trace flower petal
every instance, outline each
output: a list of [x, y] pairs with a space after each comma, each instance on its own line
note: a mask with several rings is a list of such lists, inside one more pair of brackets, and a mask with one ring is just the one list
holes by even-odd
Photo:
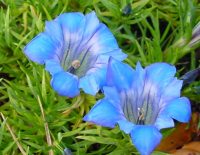
[[126, 89], [130, 89], [133, 81], [133, 69], [128, 65], [118, 61], [112, 58], [110, 58], [109, 61], [107, 73], [107, 82], [109, 86], [114, 86], [119, 90]]
[[141, 90], [139, 91], [143, 90], [143, 86], [145, 82], [145, 71], [142, 67], [140, 63], [141, 62], [137, 62], [137, 64], [134, 72], [133, 81], [133, 85], [132, 85], [134, 89], [137, 89], [138, 91]]
[[79, 84], [79, 88], [82, 88], [83, 89], [85, 93], [93, 95], [93, 96], [97, 94], [95, 93], [97, 93], [99, 89], [99, 85], [98, 80], [97, 82], [94, 74], [89, 74], [91, 75], [87, 75], [81, 78], [80, 77]]
[[[99, 89], [103, 89], [102, 88], [106, 83], [106, 78], [107, 66], [110, 56], [105, 54], [103, 54], [98, 56], [96, 61], [93, 63], [91, 68], [89, 64], [86, 75], [81, 78], [80, 81], [79, 88], [82, 88], [85, 92], [89, 94], [94, 95], [98, 92]], [[127, 56], [120, 51], [122, 50], [119, 50], [119, 53], [116, 51], [117, 52], [115, 56], [120, 59], [122, 59], [126, 57]], [[92, 62], [90, 60], [86, 62]], [[92, 89], [89, 88], [93, 87], [92, 88]], [[118, 56], [116, 55], [119, 54]], [[114, 51], [113, 52], [114, 54]]]
[[188, 122], [190, 120], [191, 114], [191, 108], [190, 101], [185, 97], [180, 97], [182, 98], [178, 98], [173, 100], [169, 103], [166, 106], [162, 112], [162, 113], [171, 117], [174, 119], [175, 119], [181, 122]]
[[[134, 93], [138, 95], [137, 96], [141, 96], [143, 92], [145, 81], [145, 71], [142, 67], [140, 63], [141, 62], [137, 62], [137, 64], [133, 74], [133, 77], [132, 90], [134, 90]], [[138, 105], [141, 103], [134, 103]], [[134, 97], [137, 98], [136, 96]], [[137, 100], [136, 102], [138, 102]]]
[[123, 117], [117, 110], [108, 100], [104, 99], [98, 101], [95, 105], [90, 111], [83, 119], [85, 121], [91, 122], [102, 126], [114, 128], [117, 122], [121, 119], [123, 119]]
[[103, 64], [96, 65], [98, 64], [94, 65], [94, 67], [89, 70], [86, 75], [81, 78], [80, 77], [79, 88], [82, 88], [84, 91], [85, 92], [92, 95], [95, 95], [99, 90], [100, 89], [105, 85], [106, 75], [106, 66], [107, 65]]
[[180, 97], [181, 91], [182, 86], [183, 82], [182, 80], [178, 80], [177, 78], [174, 78], [165, 88], [162, 93], [162, 99], [166, 102], [167, 102], [173, 99]]
[[159, 130], [165, 128], [167, 128], [174, 127], [174, 123], [173, 119], [166, 115], [161, 115], [163, 114], [159, 115], [158, 116], [154, 124]]
[[119, 126], [122, 131], [123, 131], [127, 134], [129, 134], [133, 129], [135, 125], [132, 123], [126, 120], [121, 120], [119, 121], [118, 122]]
[[87, 45], [87, 48], [88, 46], [90, 52], [94, 55], [97, 55], [109, 52], [119, 48], [117, 42], [115, 38], [111, 32], [108, 28], [108, 27], [101, 23], [100, 23], [97, 31], [96, 32], [89, 41]]
[[26, 54], [28, 58], [35, 62], [39, 63], [40, 64], [44, 64], [44, 61], [48, 59], [58, 59], [58, 56], [56, 54], [57, 46], [52, 40], [49, 36], [44, 33], [41, 33], [35, 37], [24, 49], [24, 53]]
[[109, 102], [113, 104], [116, 108], [120, 110], [121, 109], [120, 100], [120, 96], [115, 87], [105, 87], [107, 86], [103, 87], [103, 92], [105, 96], [106, 99], [110, 101]]
[[98, 63], [108, 63], [109, 62], [109, 58], [112, 57], [117, 60], [119, 61], [123, 61], [127, 56], [126, 54], [121, 51], [121, 49], [118, 49], [114, 50], [110, 52], [103, 54], [99, 55], [96, 62], [96, 63], [100, 64]]
[[83, 39], [81, 43], [81, 46], [83, 46], [90, 40], [97, 30], [99, 26], [99, 21], [94, 11], [91, 11], [93, 12], [87, 14], [85, 17], [86, 19], [84, 32], [83, 37]]
[[68, 57], [70, 58], [74, 58], [77, 54], [78, 51], [76, 50], [79, 46], [82, 39], [85, 28], [85, 17], [82, 13], [76, 12], [72, 12], [70, 13], [66, 13], [62, 14], [55, 19], [56, 22], [60, 23], [61, 26], [63, 31], [65, 45], [65, 51], [68, 51]]
[[49, 39], [50, 37], [53, 43], [54, 44], [55, 44], [57, 48], [56, 51], [55, 51], [60, 61], [60, 59], [62, 56], [64, 51], [63, 49], [64, 43], [62, 29], [60, 24], [54, 21], [47, 21], [45, 24], [45, 31], [44, 33], [48, 35]]
[[53, 75], [59, 72], [64, 71], [60, 64], [61, 63], [55, 60], [51, 60], [53, 59], [45, 61], [45, 69], [50, 72], [51, 75]]
[[67, 72], [59, 72], [55, 74], [54, 74], [52, 79], [51, 84], [53, 88], [57, 93], [58, 91], [58, 94], [63, 96], [74, 97], [78, 95], [79, 94], [78, 83], [78, 78], [75, 76]]
[[146, 77], [148, 81], [149, 79], [149, 81], [154, 83], [158, 85], [161, 90], [164, 90], [165, 88], [170, 82], [174, 77], [174, 76], [176, 72], [176, 68], [173, 66], [166, 63], [155, 63], [145, 68], [146, 72]]
[[131, 138], [133, 143], [136, 147], [137, 149], [141, 154], [142, 155], [147, 155], [151, 154], [151, 153], [160, 142], [162, 137], [162, 136], [158, 129], [153, 126], [148, 126], [138, 125], [134, 127], [134, 128], [131, 132]]

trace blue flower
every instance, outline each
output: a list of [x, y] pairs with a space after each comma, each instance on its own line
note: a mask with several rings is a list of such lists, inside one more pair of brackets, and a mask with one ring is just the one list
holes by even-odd
[[94, 12], [92, 12], [84, 16], [82, 13], [75, 12], [73, 13], [65, 13], [60, 15], [52, 21], [46, 21], [45, 31], [39, 34], [24, 48], [24, 52], [29, 59], [40, 64], [45, 64], [46, 70], [50, 72], [52, 76], [51, 84], [55, 91], [56, 91], [61, 95], [71, 97], [77, 96], [79, 93], [79, 88], [82, 88], [85, 92], [90, 94], [95, 95], [98, 90], [103, 86], [105, 82], [106, 70], [109, 58], [111, 56], [120, 61], [124, 60], [126, 58], [126, 54], [122, 53], [121, 49], [119, 49], [117, 42], [113, 35], [109, 30], [106, 25], [100, 23], [97, 17]]
[[113, 128], [117, 123], [122, 131], [130, 135], [135, 146], [142, 155], [147, 155], [151, 153], [160, 142], [162, 136], [159, 130], [165, 128], [174, 127], [174, 119], [181, 122], [188, 122], [191, 115], [191, 109], [189, 100], [185, 97], [180, 97], [180, 92], [182, 85], [182, 81], [174, 77], [176, 70], [174, 66], [164, 63], [156, 63], [149, 66], [144, 69], [141, 66], [138, 62], [135, 71], [129, 66], [111, 58], [109, 61], [107, 76], [108, 86], [103, 88], [105, 96], [102, 100], [98, 101], [96, 105], [91, 110], [84, 118], [84, 120], [103, 126]]

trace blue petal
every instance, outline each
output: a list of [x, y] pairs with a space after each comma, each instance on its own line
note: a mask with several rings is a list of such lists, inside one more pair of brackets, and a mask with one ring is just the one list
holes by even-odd
[[120, 119], [124, 119], [123, 117], [117, 110], [108, 100], [103, 99], [99, 101], [95, 104], [95, 105], [90, 111], [83, 119], [85, 121], [91, 122], [102, 126], [114, 128], [116, 124]]
[[54, 43], [50, 37], [44, 33], [41, 33], [35, 37], [24, 49], [25, 54], [27, 55], [29, 59], [40, 64], [44, 64], [45, 60], [50, 59], [58, 59], [58, 55], [57, 57], [56, 53], [58, 46], [58, 45]]
[[92, 95], [95, 95], [99, 90], [100, 89], [105, 85], [106, 75], [106, 65], [104, 64], [94, 64], [93, 68], [92, 68], [88, 71], [86, 75], [81, 78], [80, 77], [79, 88], [82, 88], [84, 91], [85, 92]]
[[77, 50], [76, 50], [79, 46], [82, 39], [85, 28], [85, 17], [82, 13], [74, 12], [72, 13], [66, 13], [62, 14], [55, 19], [56, 22], [60, 23], [61, 26], [63, 31], [65, 46], [65, 50], [70, 50], [68, 54], [70, 58], [75, 58], [73, 57], [77, 54]]
[[166, 115], [168, 115], [173, 118], [181, 122], [188, 122], [190, 120], [191, 114], [191, 106], [189, 100], [185, 97], [180, 97], [182, 98], [178, 98], [173, 100], [169, 103], [166, 106], [162, 113]]
[[166, 115], [161, 115], [163, 114], [159, 115], [158, 116], [154, 124], [159, 130], [165, 128], [167, 128], [174, 127], [174, 123], [173, 119]]
[[133, 76], [133, 81], [132, 88], [136, 93], [137, 94], [139, 95], [137, 96], [141, 96], [143, 92], [143, 88], [145, 83], [145, 71], [142, 67], [140, 63], [141, 62], [137, 62], [137, 63]]
[[115, 88], [116, 87], [103, 87], [103, 92], [105, 96], [106, 99], [110, 101], [110, 103], [112, 103], [119, 111], [121, 109], [120, 100], [120, 95]]
[[45, 62], [45, 69], [50, 72], [51, 75], [53, 75], [59, 72], [64, 71], [60, 64], [61, 63], [55, 60], [48, 60], [46, 61]]
[[47, 34], [54, 44], [57, 45], [56, 54], [58, 55], [59, 59], [62, 57], [64, 50], [63, 51], [64, 46], [63, 48], [64, 44], [63, 35], [62, 29], [60, 24], [54, 21], [47, 21], [45, 24], [45, 32], [43, 33]]
[[119, 48], [115, 38], [111, 32], [104, 24], [100, 23], [98, 29], [94, 35], [92, 37], [87, 44], [87, 48], [88, 47], [90, 52], [94, 55], [97, 55], [110, 52], [110, 51], [117, 50]]
[[54, 74], [52, 79], [51, 84], [53, 88], [57, 93], [58, 91], [58, 94], [63, 96], [74, 97], [78, 95], [79, 94], [78, 83], [78, 78], [75, 76], [67, 72], [59, 72], [55, 74]]
[[97, 30], [99, 26], [99, 21], [94, 11], [92, 11], [92, 12], [86, 15], [85, 18], [86, 19], [84, 32], [83, 37], [81, 44], [81, 46], [84, 46], [92, 37]]
[[112, 58], [110, 58], [108, 66], [107, 75], [107, 82], [109, 86], [114, 86], [119, 90], [126, 89], [130, 89], [133, 81], [133, 69], [128, 65], [118, 61]]
[[149, 81], [154, 83], [158, 85], [161, 90], [164, 90], [165, 88], [170, 82], [174, 77], [174, 76], [176, 72], [176, 68], [173, 66], [166, 63], [157, 63], [153, 64], [145, 68], [146, 72], [146, 77], [148, 81], [149, 79]]
[[183, 81], [181, 80], [176, 79], [178, 78], [174, 78], [165, 88], [162, 93], [162, 98], [165, 102], [169, 102], [167, 101], [180, 97], [181, 90]]
[[[80, 88], [82, 88], [84, 91], [85, 92], [89, 94], [94, 95], [106, 84], [106, 78], [107, 66], [110, 56], [105, 54], [103, 54], [98, 56], [96, 62], [92, 64], [92, 67], [89, 67], [87, 72], [85, 76], [80, 79], [79, 89]], [[121, 53], [122, 54], [116, 53], [116, 57], [118, 57], [120, 60], [121, 58], [123, 59], [125, 55], [120, 51]], [[119, 54], [119, 58], [117, 55], [117, 54]], [[90, 62], [92, 62], [91, 60]]]
[[131, 138], [133, 143], [137, 149], [141, 154], [142, 155], [150, 155], [151, 153], [160, 142], [162, 137], [162, 136], [158, 129], [153, 126], [148, 126], [138, 125], [134, 127], [134, 128], [131, 132]]
[[121, 120], [119, 121], [118, 122], [119, 126], [121, 130], [122, 130], [127, 134], [129, 134], [133, 129], [135, 125], [132, 123], [126, 120]]
[[127, 56], [126, 54], [121, 51], [121, 49], [118, 49], [114, 50], [110, 52], [103, 54], [99, 55], [97, 59], [96, 63], [108, 63], [110, 57], [111, 57], [119, 61], [123, 61]]
[[99, 85], [98, 80], [97, 82], [94, 74], [89, 74], [91, 75], [87, 75], [81, 78], [80, 77], [79, 84], [79, 88], [82, 88], [83, 89], [85, 93], [93, 95], [93, 96], [97, 94], [95, 93], [97, 93], [99, 89]]
[[134, 73], [134, 77], [133, 75], [134, 81], [133, 80], [134, 84], [134, 87], [138, 87], [137, 88], [142, 86], [143, 84], [144, 86], [145, 78], [145, 71], [142, 67], [140, 63], [141, 62], [137, 62], [137, 63]]

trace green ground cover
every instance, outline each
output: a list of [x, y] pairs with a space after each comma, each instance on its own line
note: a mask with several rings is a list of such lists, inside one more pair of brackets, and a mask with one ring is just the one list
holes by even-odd
[[[128, 0], [42, 0], [0, 0], [0, 115], [0, 154], [6, 155], [25, 154], [63, 154], [64, 148], [69, 148], [76, 155], [92, 154], [127, 155], [137, 153], [130, 140], [129, 136], [120, 131], [118, 127], [111, 129], [90, 124], [82, 121], [82, 118], [102, 95], [98, 93], [95, 97], [82, 94], [78, 97], [72, 99], [60, 96], [54, 92], [50, 85], [50, 77], [49, 73], [45, 71], [43, 66], [29, 61], [23, 52], [24, 46], [36, 35], [44, 30], [44, 25], [46, 20], [52, 20], [61, 13], [74, 11], [86, 13], [90, 12], [94, 10], [100, 20], [108, 26], [116, 38], [120, 47], [129, 57], [124, 61], [134, 68], [137, 61], [140, 61], [143, 67], [155, 62], [167, 62], [176, 66], [177, 70], [177, 77], [180, 77], [189, 71], [199, 67], [200, 52], [198, 48], [199, 47], [198, 36], [191, 36], [195, 26], [200, 20], [200, 3], [196, 0], [130, 0], [130, 5]], [[200, 96], [200, 83], [198, 78], [193, 80], [183, 88], [182, 94], [190, 98], [192, 102], [192, 106], [199, 106]], [[163, 132], [164, 135], [170, 132], [172, 129]], [[166, 154], [157, 151], [153, 154]]]

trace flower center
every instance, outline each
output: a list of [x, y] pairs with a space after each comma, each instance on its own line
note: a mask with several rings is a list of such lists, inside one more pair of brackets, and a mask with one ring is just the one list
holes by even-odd
[[138, 108], [138, 117], [136, 123], [137, 124], [144, 125], [145, 121], [144, 109], [142, 108], [143, 109]]
[[156, 95], [155, 91], [153, 91], [152, 87], [148, 90], [147, 90], [140, 94], [139, 95], [137, 91], [126, 91], [121, 94], [122, 100], [123, 101], [122, 106], [123, 112], [127, 120], [134, 123], [135, 124], [143, 125], [152, 124], [155, 122], [157, 115], [159, 111], [159, 107], [160, 97]]
[[80, 61], [79, 60], [76, 60], [72, 61], [71, 65], [74, 69], [78, 69], [80, 66]]
[[152, 124], [154, 121], [154, 116], [156, 113], [156, 109], [155, 105], [154, 105], [152, 100], [151, 99], [153, 98], [149, 98], [149, 99], [144, 101], [142, 105], [139, 107], [138, 108], [137, 119], [136, 124], [144, 125], [145, 124]]
[[89, 68], [93, 67], [94, 64], [97, 58], [97, 56], [90, 53], [90, 49], [88, 48], [76, 46], [78, 47], [74, 48], [76, 47], [71, 47], [71, 45], [68, 46], [66, 50], [64, 48], [64, 52], [62, 58], [60, 62], [61, 65], [64, 70], [79, 77], [79, 78], [85, 75]]
[[74, 74], [76, 70], [80, 67], [80, 61], [78, 60], [73, 60], [70, 67], [67, 69], [67, 71], [73, 74]]

